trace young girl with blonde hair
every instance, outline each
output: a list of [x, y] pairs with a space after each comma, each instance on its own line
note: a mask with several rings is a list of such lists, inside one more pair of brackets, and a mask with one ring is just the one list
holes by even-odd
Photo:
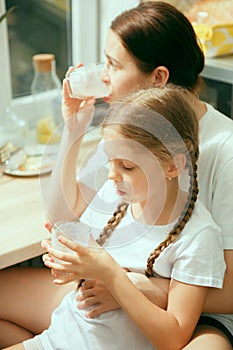
[[[102, 187], [83, 213], [80, 208], [80, 221], [90, 225], [98, 246], [84, 248], [60, 235], [59, 240], [73, 250], [75, 254], [64, 253], [54, 250], [44, 242], [50, 257], [46, 257], [45, 264], [54, 270], [55, 284], [63, 284], [85, 278], [101, 280], [117, 300], [122, 308], [90, 319], [82, 311], [76, 308], [76, 289], [66, 295], [60, 305], [53, 313], [50, 327], [41, 334], [9, 349], [41, 350], [106, 349], [170, 349], [177, 350], [183, 348], [191, 338], [200, 317], [209, 287], [222, 288], [225, 266], [220, 232], [208, 211], [197, 201], [198, 187], [197, 179], [198, 139], [198, 127], [195, 114], [186, 100], [190, 93], [180, 88], [167, 85], [160, 89], [151, 89], [139, 91], [111, 106], [102, 127], [105, 151], [109, 161], [109, 180]], [[134, 272], [144, 274], [148, 277], [159, 276], [170, 279], [167, 306], [164, 310], [150, 302], [130, 281], [130, 275]], [[92, 109], [88, 108], [76, 115], [82, 131], [82, 122], [88, 119], [92, 113]], [[109, 213], [109, 204], [117, 203], [117, 208], [112, 217], [104, 224]], [[190, 185], [187, 193], [182, 190], [182, 173]], [[115, 196], [109, 190], [113, 185], [116, 191]], [[60, 264], [54, 261], [54, 257], [64, 261]], [[73, 116], [66, 123], [72, 124]]]

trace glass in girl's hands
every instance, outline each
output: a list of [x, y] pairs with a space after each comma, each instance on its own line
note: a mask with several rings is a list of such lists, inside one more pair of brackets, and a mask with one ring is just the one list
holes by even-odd
[[73, 251], [58, 241], [58, 237], [62, 235], [68, 238], [81, 245], [88, 246], [90, 238], [91, 230], [89, 226], [85, 224], [78, 221], [60, 221], [52, 225], [52, 240], [51, 242], [54, 249], [67, 253], [74, 253]]

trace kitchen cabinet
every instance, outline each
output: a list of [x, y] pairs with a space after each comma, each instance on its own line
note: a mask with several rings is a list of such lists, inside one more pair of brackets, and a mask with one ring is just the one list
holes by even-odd
[[233, 118], [233, 54], [228, 56], [215, 58], [206, 58], [206, 61], [204, 69], [201, 75], [204, 81], [202, 89], [201, 88], [200, 98], [211, 104], [216, 108], [229, 117]]

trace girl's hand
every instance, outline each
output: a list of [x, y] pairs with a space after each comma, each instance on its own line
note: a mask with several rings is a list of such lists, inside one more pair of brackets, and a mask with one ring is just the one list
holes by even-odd
[[[43, 248], [48, 251], [48, 252], [42, 256], [42, 259], [45, 265], [49, 267], [49, 263], [54, 263], [54, 259], [52, 255], [49, 252], [49, 250], [52, 248], [50, 240], [43, 240], [41, 243], [42, 248]], [[65, 272], [64, 271], [62, 278], [63, 276], [63, 283], [61, 284], [65, 284], [76, 280], [75, 276], [73, 274], [69, 274]], [[53, 268], [51, 268], [51, 273], [54, 277], [59, 278], [59, 272], [57, 271]]]
[[[83, 247], [63, 236], [59, 236], [57, 240], [75, 252], [75, 254], [71, 254], [62, 252], [49, 247], [47, 250], [52, 259], [45, 260], [45, 265], [50, 268], [55, 270], [57, 274], [54, 283], [58, 284], [62, 284], [66, 283], [71, 280], [90, 279], [96, 279], [101, 281], [106, 284], [108, 281], [108, 277], [112, 275], [117, 268], [122, 269], [105, 250], [101, 246], [90, 248], [92, 247]], [[54, 258], [58, 259], [62, 261], [61, 263], [53, 261]]]
[[52, 224], [50, 222], [46, 222], [44, 225], [44, 226], [48, 231], [50, 234], [52, 231]]
[[[44, 248], [46, 250], [51, 247], [51, 241], [49, 240], [43, 240], [41, 243], [42, 248]], [[50, 222], [46, 222], [44, 226], [48, 231], [51, 235], [52, 231], [52, 224]], [[49, 259], [50, 258], [49, 254], [44, 254], [42, 258], [42, 259], [45, 264], [45, 261]]]
[[[51, 241], [49, 240], [43, 240], [41, 243], [41, 247], [47, 251], [51, 248]], [[45, 265], [47, 264], [45, 264], [47, 260], [53, 260], [51, 256], [49, 256], [51, 255], [47, 253], [43, 255], [42, 258], [43, 261]]]

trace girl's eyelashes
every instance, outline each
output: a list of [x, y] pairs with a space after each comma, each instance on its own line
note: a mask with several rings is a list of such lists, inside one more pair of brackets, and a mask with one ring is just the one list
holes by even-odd
[[[135, 169], [136, 165], [132, 162], [125, 160], [127, 161], [121, 160], [123, 161], [119, 160], [118, 161], [118, 166], [122, 168], [127, 171], [133, 171], [131, 170]], [[108, 162], [109, 165], [111, 165], [111, 164], [114, 160], [109, 159]]]
[[123, 161], [125, 160], [121, 161], [121, 165], [125, 170], [130, 171], [134, 169], [135, 168], [135, 164], [134, 163], [129, 161]]
[[134, 166], [129, 166], [122, 164], [122, 166], [125, 170], [130, 171], [131, 171], [136, 167]]

